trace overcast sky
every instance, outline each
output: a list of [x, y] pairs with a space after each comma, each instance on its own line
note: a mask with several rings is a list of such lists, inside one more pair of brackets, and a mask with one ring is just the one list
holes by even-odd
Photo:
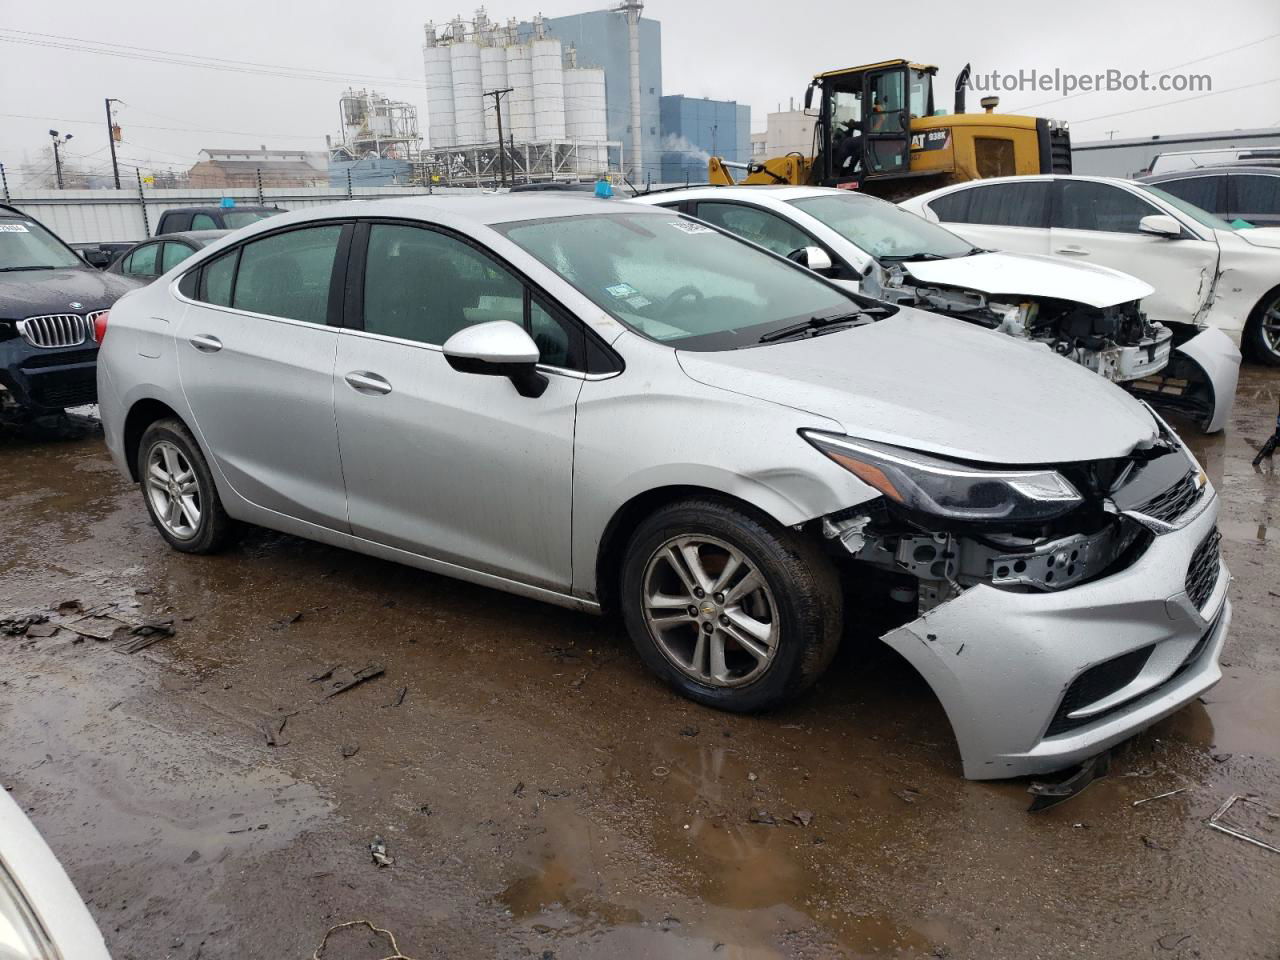
[[[1093, 93], [1051, 103], [1059, 94], [1002, 93], [1001, 111], [1039, 104], [1032, 113], [1071, 121], [1075, 140], [1240, 128], [1280, 126], [1280, 2], [1273, 0], [1172, 0], [1143, 4], [1093, 0], [1051, 6], [1017, 0], [966, 4], [925, 0], [875, 5], [841, 0], [704, 2], [648, 0], [644, 14], [662, 22], [664, 92], [736, 100], [751, 105], [754, 130], [764, 129], [765, 113], [802, 96], [809, 77], [817, 71], [902, 56], [940, 66], [938, 106], [950, 107], [950, 82], [966, 61], [976, 72], [1060, 69], [1073, 72], [1164, 70], [1211, 74], [1214, 92], [1254, 84], [1246, 89], [1159, 107], [1191, 93]], [[104, 169], [107, 155], [103, 97], [125, 100], [118, 118], [125, 131], [122, 160], [186, 168], [202, 146], [323, 149], [325, 133], [336, 133], [340, 80], [282, 78], [106, 56], [10, 41], [23, 31], [295, 68], [349, 72], [357, 83], [417, 104], [426, 130], [421, 46], [423, 21], [472, 14], [450, 0], [309, 0], [305, 3], [227, 0], [201, 5], [67, 0], [45, 4], [7, 0], [0, 12], [0, 158], [9, 168], [41, 157], [51, 127], [74, 136], [69, 153], [91, 169]], [[581, 0], [493, 0], [485, 5], [492, 19], [557, 16], [601, 7]], [[62, 42], [22, 35], [41, 44]]]

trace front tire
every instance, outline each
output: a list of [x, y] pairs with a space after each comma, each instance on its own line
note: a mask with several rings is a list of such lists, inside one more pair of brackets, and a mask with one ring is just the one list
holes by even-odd
[[1244, 353], [1251, 358], [1269, 366], [1280, 366], [1280, 286], [1266, 293], [1255, 309], [1244, 330]]
[[207, 463], [194, 437], [178, 419], [168, 418], [153, 422], [144, 432], [139, 445], [137, 467], [145, 503], [153, 523], [164, 539], [175, 549], [186, 553], [205, 554], [217, 552], [229, 541], [233, 531], [233, 522], [222, 506]]
[[621, 573], [621, 608], [628, 631], [644, 663], [682, 695], [709, 706], [736, 712], [750, 712], [780, 705], [800, 695], [818, 679], [836, 652], [842, 629], [842, 597], [834, 567], [815, 545], [766, 518], [713, 498], [680, 501], [659, 509], [638, 526], [626, 550]]

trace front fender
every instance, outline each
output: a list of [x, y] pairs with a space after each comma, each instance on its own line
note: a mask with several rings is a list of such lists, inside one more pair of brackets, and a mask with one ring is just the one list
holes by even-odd
[[1221, 329], [1211, 327], [1176, 348], [1176, 352], [1183, 354], [1199, 368], [1212, 392], [1212, 409], [1203, 428], [1206, 433], [1215, 433], [1225, 428], [1233, 408], [1241, 361], [1241, 353], [1228, 335]]

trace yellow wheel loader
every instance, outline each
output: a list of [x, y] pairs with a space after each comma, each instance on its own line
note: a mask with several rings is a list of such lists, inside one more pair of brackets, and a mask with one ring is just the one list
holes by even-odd
[[825, 185], [860, 190], [895, 201], [951, 184], [985, 177], [1071, 172], [1070, 138], [1066, 124], [1042, 118], [994, 113], [998, 97], [982, 98], [983, 113], [965, 113], [965, 101], [970, 69], [968, 64], [955, 81], [955, 113], [934, 110], [933, 80], [938, 68], [898, 59], [817, 74], [803, 98], [806, 111], [813, 110], [815, 94], [818, 99], [812, 156], [793, 153], [746, 164], [730, 163], [716, 156], [709, 159], [709, 182], [720, 185], [785, 183]]

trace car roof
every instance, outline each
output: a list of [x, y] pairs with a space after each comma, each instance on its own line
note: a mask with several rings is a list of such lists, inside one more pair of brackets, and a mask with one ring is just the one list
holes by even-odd
[[642, 193], [633, 199], [656, 203], [668, 200], [676, 200], [692, 198], [703, 199], [727, 195], [731, 196], [748, 194], [781, 202], [827, 195], [857, 196], [869, 199], [876, 199], [860, 192], [833, 188], [802, 185], [761, 184], [757, 185], [710, 185], [686, 187]]
[[1193, 177], [1230, 174], [1250, 174], [1280, 177], [1280, 166], [1270, 165], [1246, 165], [1233, 163], [1209, 165], [1188, 169], [1148, 175], [1137, 179], [1140, 182], [1149, 183]]
[[225, 207], [217, 204], [202, 206], [176, 207], [166, 209], [162, 214], [183, 213], [220, 213], [240, 211], [258, 212], [263, 211], [277, 211], [281, 213], [287, 212], [284, 208], [253, 204], [237, 204], [233, 206]]
[[610, 213], [646, 213], [643, 205], [623, 204], [619, 198], [605, 199], [574, 192], [547, 191], [476, 195], [438, 195], [339, 202], [292, 212], [242, 228], [238, 235], [246, 236], [319, 219], [361, 217], [381, 217], [447, 221], [459, 226], [486, 226], [551, 218], [600, 215]]
[[179, 231], [157, 235], [150, 239], [158, 241], [186, 240], [198, 247], [207, 246], [234, 231], [223, 229], [215, 229], [213, 230], [197, 230]]

